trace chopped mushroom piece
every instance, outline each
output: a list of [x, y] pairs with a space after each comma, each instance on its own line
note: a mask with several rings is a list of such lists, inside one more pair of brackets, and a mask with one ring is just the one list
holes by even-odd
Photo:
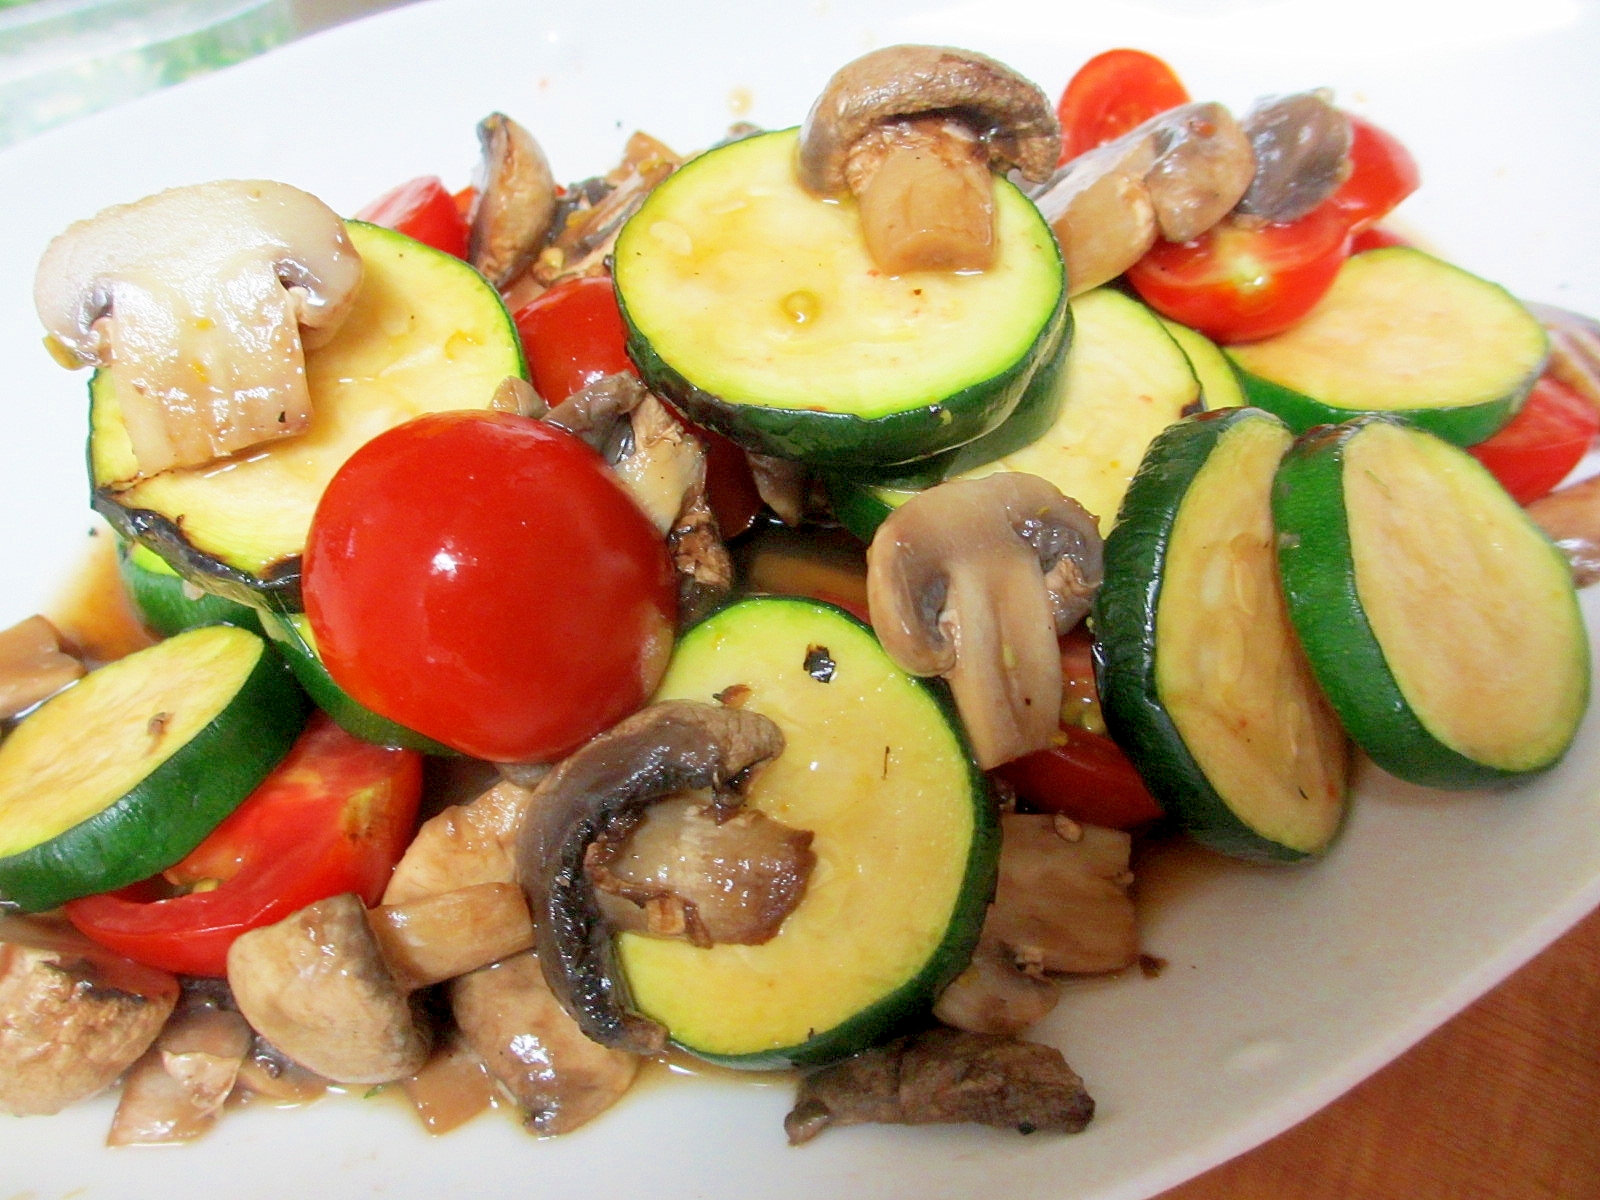
[[1331, 94], [1324, 89], [1257, 101], [1240, 123], [1255, 155], [1256, 167], [1252, 181], [1234, 211], [1262, 222], [1288, 222], [1305, 215], [1330, 196], [1348, 175], [1352, 132], [1349, 118], [1331, 103]]
[[402, 1087], [424, 1127], [431, 1135], [442, 1135], [459, 1127], [493, 1105], [496, 1091], [495, 1081], [482, 1058], [456, 1030], [416, 1074], [402, 1081]]
[[345, 318], [361, 279], [361, 262], [339, 217], [318, 199], [287, 185], [265, 181], [221, 181], [166, 191], [74, 224], [49, 244], [35, 277], [35, 305], [54, 343], [79, 364], [100, 366], [111, 374], [140, 476], [211, 460], [306, 430], [312, 413], [302, 353], [329, 340]]
[[[297, 1063], [337, 1083], [384, 1083], [416, 1074], [428, 1057], [431, 1037], [407, 998], [412, 990], [479, 967], [525, 948], [529, 941], [524, 912], [518, 905], [510, 920], [441, 921], [484, 900], [502, 918], [507, 910], [503, 884], [490, 884], [382, 909], [372, 918], [357, 896], [347, 893], [312, 904], [276, 924], [242, 934], [228, 951], [228, 980], [240, 1010], [254, 1028]], [[395, 946], [398, 962], [387, 959], [385, 946]]]
[[630, 1008], [625, 981], [616, 966], [612, 930], [600, 910], [586, 867], [590, 846], [620, 822], [629, 825], [647, 805], [685, 791], [711, 787], [720, 806], [730, 809], [742, 802], [736, 790], [750, 771], [782, 751], [782, 733], [771, 720], [752, 711], [676, 700], [650, 706], [593, 739], [557, 766], [540, 786], [518, 843], [518, 870], [535, 922], [539, 960], [552, 992], [589, 1038], [604, 1045], [634, 1053], [657, 1053], [666, 1047], [666, 1029]]
[[865, 1123], [917, 1124], [977, 1123], [1027, 1134], [1037, 1132], [1077, 1133], [1088, 1125], [1095, 1108], [1081, 1081], [1053, 1046], [937, 1027], [864, 1052], [807, 1076], [801, 1083], [795, 1105], [784, 1121], [791, 1145], [804, 1144], [828, 1127]]
[[103, 950], [62, 922], [0, 915], [0, 1051], [0, 1114], [47, 1115], [103, 1090], [140, 1058], [156, 1038], [178, 1000], [179, 987], [174, 977]]
[[80, 661], [62, 650], [60, 637], [54, 626], [43, 616], [34, 615], [0, 633], [0, 721], [9, 720], [85, 675], [85, 667]]
[[1119, 139], [1085, 153], [1064, 165], [1034, 199], [1055, 231], [1065, 256], [1070, 293], [1076, 296], [1121, 275], [1149, 250], [1159, 236], [1173, 242], [1190, 241], [1221, 220], [1238, 203], [1255, 176], [1255, 157], [1243, 130], [1223, 106], [1215, 103], [1191, 103], [1158, 115]]
[[536, 139], [525, 129], [502, 113], [492, 113], [477, 126], [482, 152], [478, 192], [470, 216], [469, 261], [497, 288], [505, 287], [530, 266], [550, 232], [556, 205], [556, 186], [547, 160]]
[[1060, 133], [1052, 105], [1037, 86], [999, 62], [977, 53], [938, 46], [898, 45], [871, 52], [846, 65], [832, 77], [808, 115], [801, 132], [798, 173], [803, 186], [817, 196], [854, 195], [859, 203], [864, 237], [873, 260], [886, 271], [985, 269], [993, 262], [995, 244], [991, 168], [1016, 167], [1025, 178], [1038, 182], [1048, 178], [1059, 152]]
[[244, 1018], [238, 1012], [202, 1005], [173, 1017], [163, 1030], [155, 1045], [142, 1057], [125, 1079], [107, 1145], [164, 1144], [193, 1140], [211, 1129], [233, 1089], [243, 1062], [251, 1049], [253, 1034]]
[[1572, 568], [1575, 586], [1583, 588], [1600, 580], [1600, 475], [1547, 494], [1528, 506], [1528, 514], [1551, 539], [1567, 558]]
[[638, 1071], [638, 1057], [620, 1050], [603, 1046], [587, 1037], [553, 995], [534, 954], [527, 952], [459, 978], [450, 985], [451, 1006], [462, 1035], [517, 1103], [530, 1130], [548, 1136], [572, 1131], [611, 1106], [630, 1086]]
[[534, 795], [532, 790], [504, 780], [466, 804], [449, 806], [423, 823], [394, 870], [383, 896], [383, 904], [394, 905], [479, 884], [516, 882], [515, 845], [519, 829]]
[[1042, 477], [1003, 471], [980, 479], [948, 482], [923, 491], [892, 513], [879, 527], [868, 550], [868, 596], [874, 627], [886, 651], [903, 669], [918, 675], [942, 675], [948, 680], [980, 765], [985, 769], [1049, 745], [1058, 724], [1063, 687], [1057, 639], [1085, 614], [1102, 578], [1101, 539], [1094, 518]]

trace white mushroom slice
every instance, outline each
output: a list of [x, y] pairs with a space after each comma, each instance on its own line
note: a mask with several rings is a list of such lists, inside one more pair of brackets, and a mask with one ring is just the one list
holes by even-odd
[[629, 413], [632, 430], [632, 448], [615, 463], [615, 470], [628, 486], [635, 499], [663, 536], [672, 530], [691, 490], [702, 485], [705, 469], [703, 445], [676, 421], [657, 397], [647, 391]]
[[35, 277], [35, 305], [53, 341], [79, 363], [110, 370], [140, 476], [204, 462], [305, 430], [311, 414], [302, 352], [330, 339], [348, 310], [361, 278], [361, 261], [336, 213], [304, 191], [270, 181], [222, 181], [169, 190], [70, 226], [46, 248]]
[[211, 1129], [232, 1091], [254, 1037], [245, 1019], [236, 1012], [203, 1006], [173, 1018], [163, 1030], [155, 1045], [142, 1057], [125, 1079], [107, 1145], [164, 1144], [193, 1140]]
[[548, 162], [536, 139], [525, 129], [501, 113], [491, 113], [477, 127], [482, 151], [478, 193], [471, 216], [469, 261], [499, 289], [511, 283], [530, 266], [549, 233], [556, 208], [556, 188]]
[[0, 1097], [0, 1114], [39, 1115], [54, 1113], [107, 1087], [142, 1055], [155, 1039], [178, 999], [178, 982], [170, 975], [129, 961], [99, 948], [67, 925], [42, 919], [0, 916]]
[[521, 887], [508, 881], [478, 884], [398, 905], [376, 907], [367, 915], [389, 969], [404, 986], [418, 988], [441, 982], [532, 947], [535, 934]]
[[522, 819], [532, 800], [533, 791], [510, 782], [498, 783], [467, 804], [449, 806], [423, 824], [394, 870], [382, 900], [386, 905], [394, 905], [478, 884], [516, 882], [515, 848]]

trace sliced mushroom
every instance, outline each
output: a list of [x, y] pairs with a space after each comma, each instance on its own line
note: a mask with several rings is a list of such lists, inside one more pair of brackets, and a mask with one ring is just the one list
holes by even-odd
[[532, 939], [525, 922], [518, 926], [513, 912], [509, 920], [453, 919], [483, 903], [503, 917], [505, 884], [488, 884], [379, 910], [371, 918], [358, 897], [347, 893], [312, 904], [278, 923], [242, 934], [228, 951], [228, 980], [241, 1011], [255, 1029], [296, 1062], [336, 1083], [383, 1083], [413, 1075], [428, 1057], [431, 1038], [407, 999], [412, 990], [473, 969], [525, 948]]
[[511, 283], [531, 265], [550, 232], [556, 205], [556, 184], [542, 148], [527, 130], [502, 113], [492, 113], [477, 128], [482, 151], [477, 194], [470, 217], [469, 261], [498, 289]]
[[1572, 568], [1575, 586], [1586, 587], [1600, 580], [1600, 476], [1595, 476], [1550, 493], [1528, 505], [1528, 514], [1551, 539], [1567, 558]]
[[1129, 870], [1130, 836], [1121, 831], [1077, 824], [1064, 816], [1008, 813], [1002, 817], [1002, 847], [999, 878], [973, 963], [941, 994], [934, 1013], [947, 1024], [976, 1032], [1016, 1034], [1049, 1013], [1060, 993], [1056, 979], [1066, 974], [1095, 974], [1121, 970], [1136, 961], [1139, 952], [1135, 908], [1127, 891], [1134, 878]]
[[257, 1099], [278, 1107], [292, 1107], [312, 1102], [326, 1093], [328, 1086], [327, 1080], [296, 1063], [258, 1033], [253, 1040], [251, 1049], [239, 1068], [236, 1090], [241, 1097], [251, 1100]]
[[802, 898], [815, 861], [811, 831], [794, 829], [757, 810], [741, 808], [730, 815], [687, 798], [653, 804], [623, 839], [598, 838], [587, 857], [587, 869], [605, 914], [615, 928], [687, 940], [702, 947], [720, 943], [755, 945], [770, 940]]
[[552, 992], [590, 1038], [613, 1048], [648, 1054], [666, 1048], [666, 1030], [630, 1008], [625, 981], [615, 966], [613, 932], [600, 910], [586, 867], [590, 845], [620, 823], [626, 828], [648, 804], [681, 792], [710, 787], [729, 808], [740, 803], [736, 790], [747, 773], [782, 750], [783, 737], [775, 723], [755, 712], [677, 700], [647, 707], [587, 744], [557, 766], [541, 785], [518, 843], [518, 871], [535, 921], [539, 959]]
[[1102, 542], [1094, 518], [1041, 477], [1003, 471], [977, 480], [951, 481], [923, 491], [891, 514], [879, 527], [868, 550], [867, 592], [875, 629], [886, 651], [903, 669], [918, 675], [942, 675], [948, 680], [980, 765], [986, 769], [1048, 745], [1058, 725], [1063, 681], [1056, 639], [1083, 617], [1100, 583]]
[[745, 455], [759, 496], [787, 526], [799, 526], [805, 518], [809, 483], [809, 471], [805, 463], [746, 451]]
[[572, 1131], [611, 1106], [631, 1085], [639, 1069], [637, 1056], [601, 1045], [586, 1036], [552, 993], [535, 955], [527, 952], [457, 979], [450, 986], [451, 1005], [462, 1035], [516, 1102], [528, 1126], [536, 1133], [550, 1135]]
[[210, 1130], [234, 1088], [241, 1066], [252, 1047], [252, 1030], [238, 1012], [202, 1004], [171, 1018], [154, 1045], [139, 1061], [124, 1081], [107, 1145], [166, 1144], [193, 1140]]
[[1190, 241], [1218, 222], [1238, 203], [1255, 176], [1255, 157], [1243, 130], [1223, 106], [1215, 103], [1191, 103], [1158, 115], [1117, 140], [1081, 155], [1064, 166], [1036, 196], [1036, 203], [1057, 234], [1066, 262], [1070, 293], [1077, 295], [1109, 281], [1130, 268], [1161, 237], [1174, 242]]
[[430, 1134], [441, 1135], [459, 1127], [493, 1105], [496, 1094], [495, 1081], [483, 1059], [456, 1030], [416, 1074], [402, 1081], [401, 1086], [423, 1126]]
[[1528, 303], [1527, 307], [1544, 326], [1550, 341], [1550, 357], [1547, 367], [1548, 372], [1600, 408], [1600, 322], [1588, 316], [1551, 305]]
[[1060, 134], [1052, 105], [1037, 86], [999, 62], [977, 53], [936, 46], [896, 45], [866, 54], [837, 71], [816, 101], [802, 126], [798, 167], [802, 185], [817, 196], [855, 195], [860, 205], [863, 231], [871, 257], [886, 271], [983, 269], [992, 264], [995, 246], [991, 168], [1017, 168], [1025, 178], [1039, 182], [1049, 177], [1059, 152]]
[[110, 371], [140, 476], [233, 454], [258, 444], [304, 431], [312, 415], [302, 353], [331, 339], [351, 306], [361, 278], [361, 262], [338, 215], [314, 197], [287, 185], [264, 181], [222, 181], [166, 191], [75, 224], [49, 244], [35, 277], [35, 305], [53, 341], [74, 362]]
[[63, 923], [43, 918], [0, 916], [0, 1045], [0, 1114], [48, 1115], [104, 1089], [135, 1062], [154, 1041], [175, 1005], [180, 991], [174, 977], [103, 950]]
[[807, 1076], [801, 1083], [796, 1103], [783, 1122], [791, 1144], [804, 1144], [828, 1127], [865, 1123], [923, 1124], [944, 1123], [977, 1123], [1029, 1134], [1036, 1132], [1076, 1133], [1088, 1126], [1095, 1104], [1057, 1049], [1037, 1043], [937, 1027], [864, 1052]]
[[1333, 193], [1348, 174], [1352, 131], [1349, 118], [1331, 103], [1331, 93], [1320, 90], [1264, 99], [1253, 106], [1240, 123], [1257, 160], [1254, 178], [1234, 210], [1263, 222], [1287, 222], [1305, 215]]
[[704, 445], [673, 417], [661, 401], [646, 391], [628, 413], [631, 430], [631, 446], [616, 460], [615, 469], [663, 537], [677, 524], [688, 494], [704, 487], [705, 459]]
[[83, 663], [63, 651], [59, 633], [44, 616], [34, 615], [0, 633], [0, 721], [9, 720], [81, 677], [86, 672]]

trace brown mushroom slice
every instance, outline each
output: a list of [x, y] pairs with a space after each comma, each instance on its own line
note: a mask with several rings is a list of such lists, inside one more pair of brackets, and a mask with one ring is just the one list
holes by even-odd
[[1331, 94], [1324, 89], [1259, 100], [1240, 122], [1256, 159], [1255, 175], [1234, 212], [1265, 222], [1288, 222], [1305, 215], [1333, 193], [1348, 175], [1352, 131], [1349, 118], [1331, 103]]
[[981, 940], [967, 967], [941, 993], [934, 1007], [934, 1017], [947, 1026], [972, 1032], [1012, 1036], [1021, 1033], [1053, 1012], [1060, 999], [1063, 985], [1059, 978], [1021, 969], [1005, 947], [992, 940]]
[[1593, 477], [1552, 492], [1528, 505], [1528, 514], [1566, 557], [1572, 569], [1575, 587], [1587, 587], [1600, 580], [1600, 476]]
[[864, 1052], [807, 1076], [801, 1083], [796, 1102], [784, 1123], [791, 1145], [805, 1144], [828, 1127], [867, 1123], [907, 1124], [976, 1123], [1030, 1134], [1037, 1132], [1077, 1133], [1087, 1126], [1094, 1113], [1094, 1102], [1058, 1050], [1042, 1044], [937, 1027]]
[[1550, 357], [1546, 368], [1549, 374], [1573, 389], [1600, 409], [1600, 322], [1591, 317], [1555, 306], [1528, 302], [1525, 306], [1544, 326], [1550, 341]]
[[637, 1053], [656, 1053], [666, 1047], [666, 1030], [631, 1008], [625, 981], [616, 963], [612, 929], [601, 912], [585, 866], [590, 846], [620, 822], [625, 828], [651, 803], [685, 791], [710, 788], [728, 808], [739, 803], [735, 790], [747, 773], [782, 750], [783, 737], [775, 723], [755, 712], [684, 701], [650, 705], [589, 742], [557, 766], [540, 786], [518, 843], [518, 869], [535, 920], [538, 955], [553, 994], [589, 1037], [604, 1045]]
[[52, 695], [85, 674], [84, 664], [62, 650], [59, 632], [44, 616], [34, 615], [0, 633], [0, 721], [9, 720]]
[[469, 260], [497, 289], [509, 284], [530, 267], [550, 232], [556, 205], [556, 185], [544, 152], [532, 135], [509, 117], [497, 112], [489, 115], [477, 126], [482, 152], [477, 194], [470, 217]]
[[769, 941], [800, 901], [816, 861], [811, 831], [794, 829], [760, 811], [742, 807], [730, 815], [686, 798], [653, 804], [623, 840], [597, 839], [588, 857], [587, 870], [600, 895], [601, 905], [614, 927], [659, 936], [684, 938], [701, 947], [722, 943], [754, 945]]
[[614, 468], [663, 537], [674, 528], [691, 492], [704, 487], [705, 455], [704, 445], [678, 422], [657, 397], [646, 391], [628, 413], [632, 445], [615, 461]]
[[53, 341], [77, 362], [110, 371], [141, 478], [174, 467], [203, 463], [305, 430], [311, 414], [302, 350], [326, 343], [342, 322], [361, 280], [361, 262], [338, 215], [313, 196], [283, 184], [266, 181], [220, 181], [166, 191], [74, 224], [50, 244], [36, 268], [35, 305]]
[[234, 1088], [241, 1065], [252, 1047], [253, 1033], [240, 1013], [203, 1005], [171, 1019], [153, 1046], [139, 1061], [125, 1079], [107, 1142], [111, 1146], [172, 1143], [193, 1140], [211, 1129]]
[[798, 168], [801, 185], [819, 197], [853, 194], [860, 202], [863, 230], [872, 259], [886, 271], [983, 269], [992, 263], [994, 251], [991, 168], [1015, 168], [1028, 180], [1048, 179], [1059, 153], [1060, 133], [1052, 105], [1037, 86], [1004, 65], [981, 54], [939, 46], [896, 45], [863, 55], [835, 73], [813, 106], [801, 131]]
[[395, 869], [383, 895], [383, 904], [394, 905], [478, 884], [516, 882], [515, 845], [521, 822], [533, 798], [533, 790], [502, 780], [467, 804], [449, 806], [422, 824]]
[[253, 1038], [251, 1049], [240, 1065], [236, 1085], [236, 1094], [249, 1101], [259, 1100], [280, 1107], [294, 1107], [312, 1102], [327, 1093], [328, 1081], [290, 1059], [269, 1041], [258, 1034]]
[[[635, 131], [626, 144], [622, 161], [604, 176], [571, 187], [558, 206], [553, 236], [539, 255], [533, 270], [523, 278], [527, 286], [541, 289], [566, 279], [606, 272], [605, 259], [612, 253], [619, 231], [653, 189], [670, 175], [683, 161], [668, 146], [647, 134]], [[508, 304], [515, 295], [524, 304], [535, 295], [521, 292], [524, 282], [520, 281], [508, 293]]]
[[639, 1061], [634, 1055], [600, 1045], [586, 1036], [552, 993], [535, 955], [526, 952], [455, 980], [450, 987], [451, 1007], [462, 1035], [517, 1104], [528, 1127], [538, 1134], [552, 1135], [572, 1131], [611, 1106], [633, 1084]]
[[1255, 156], [1240, 126], [1221, 104], [1196, 102], [1160, 114], [1119, 139], [1079, 156], [1064, 166], [1035, 198], [1040, 210], [1056, 232], [1066, 261], [1070, 292], [1075, 296], [1109, 281], [1127, 270], [1161, 237], [1174, 242], [1190, 241], [1221, 220], [1239, 202], [1255, 175]]
[[470, 1046], [458, 1030], [452, 1033], [416, 1074], [404, 1080], [401, 1086], [423, 1126], [431, 1135], [442, 1135], [458, 1128], [494, 1104], [496, 1093], [495, 1081], [482, 1057]]
[[178, 1000], [179, 986], [172, 976], [105, 951], [62, 922], [0, 914], [0, 1098], [0, 1114], [48, 1115], [106, 1088], [141, 1056], [156, 1038]]
[[1063, 683], [1056, 639], [1084, 615], [1101, 580], [1101, 540], [1094, 518], [1042, 477], [1004, 471], [981, 479], [946, 482], [917, 494], [881, 523], [868, 550], [867, 591], [874, 627], [886, 651], [904, 669], [916, 675], [942, 675], [948, 680], [980, 766], [987, 769], [1048, 745], [1059, 719]]

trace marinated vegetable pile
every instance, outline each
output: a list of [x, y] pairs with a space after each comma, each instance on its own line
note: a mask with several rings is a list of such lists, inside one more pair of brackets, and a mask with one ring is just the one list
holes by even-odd
[[535, 137], [502, 113], [483, 120], [478, 180], [457, 194], [433, 177], [404, 183], [349, 221], [287, 183], [228, 180], [165, 192], [80, 220], [44, 251], [35, 293], [54, 356], [88, 367], [93, 505], [118, 534], [120, 579], [147, 633], [145, 649], [99, 663], [35, 615], [0, 636], [0, 1112], [51, 1113], [123, 1080], [111, 1144], [190, 1140], [245, 1098], [297, 1104], [332, 1086], [400, 1085], [432, 1132], [501, 1103], [543, 1135], [580, 1127], [624, 1095], [644, 1061], [675, 1053], [748, 1070], [802, 1069], [789, 1140], [856, 1122], [977, 1122], [1029, 1132], [1083, 1130], [1095, 1105], [1057, 1049], [1025, 1038], [1075, 977], [1143, 968], [1130, 863], [1139, 839], [1178, 834], [1263, 864], [1324, 855], [1346, 819], [1354, 750], [1403, 780], [1448, 789], [1517, 784], [1561, 760], [1588, 705], [1590, 653], [1575, 593], [1600, 563], [1600, 492], [1564, 482], [1600, 432], [1600, 325], [1533, 305], [1409, 244], [1379, 224], [1420, 182], [1402, 144], [1317, 91], [1262, 100], [1241, 117], [1190, 95], [1166, 63], [1129, 49], [1092, 58], [1055, 102], [1001, 62], [948, 47], [890, 46], [844, 66], [797, 130], [742, 129], [687, 159], [641, 133], [609, 174], [560, 187]]

